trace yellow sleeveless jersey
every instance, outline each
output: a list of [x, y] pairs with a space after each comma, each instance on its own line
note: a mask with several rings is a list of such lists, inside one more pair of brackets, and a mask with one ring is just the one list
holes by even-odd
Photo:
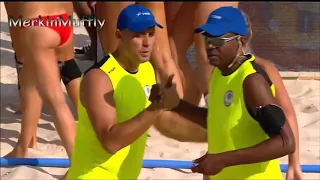
[[[76, 137], [75, 142], [75, 148], [72, 156], [71, 163], [72, 165], [69, 170], [67, 179], [106, 179], [110, 180], [117, 179], [137, 179], [141, 170], [147, 136], [147, 131], [138, 139], [133, 143], [113, 154], [109, 154], [102, 146], [99, 141], [92, 126], [89, 118], [85, 109], [82, 105], [80, 100], [78, 100], [78, 120]], [[113, 56], [110, 54], [97, 64], [95, 68], [100, 68], [111, 80], [114, 90], [114, 95], [113, 95], [116, 107], [117, 122], [119, 123], [124, 122], [132, 118], [149, 106], [150, 102], [148, 99], [150, 95], [152, 84], [153, 86], [156, 82], [154, 70], [150, 62], [147, 62], [140, 64], [138, 72], [134, 74], [129, 73], [121, 67]]]
[[[261, 66], [254, 62], [255, 57], [251, 54], [247, 54], [248, 60], [242, 63], [238, 69], [230, 75], [224, 76], [218, 68], [215, 68], [211, 77], [209, 91], [209, 108], [207, 121], [208, 139], [208, 153], [219, 153], [250, 147], [262, 142], [270, 137], [262, 130], [259, 124], [249, 113], [246, 107], [243, 92], [243, 83], [246, 77], [254, 73], [259, 73], [263, 75], [269, 83], [271, 92], [275, 95], [275, 91], [274, 86]], [[274, 160], [252, 164], [233, 166], [225, 168], [218, 174], [214, 176], [210, 176], [210, 179], [265, 179], [282, 179], [282, 176], [278, 160]]]

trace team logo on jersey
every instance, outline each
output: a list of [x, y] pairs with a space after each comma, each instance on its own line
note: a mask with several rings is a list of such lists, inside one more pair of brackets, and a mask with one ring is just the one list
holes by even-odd
[[145, 95], [147, 99], [149, 99], [151, 92], [151, 87], [148, 85], [147, 84], [144, 88]]
[[231, 105], [233, 97], [233, 94], [231, 90], [230, 90], [226, 92], [224, 98], [224, 103], [226, 107], [229, 107]]

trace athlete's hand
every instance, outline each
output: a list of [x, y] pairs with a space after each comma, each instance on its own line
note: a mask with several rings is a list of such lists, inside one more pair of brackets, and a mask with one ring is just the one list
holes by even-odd
[[170, 110], [174, 108], [179, 104], [180, 100], [180, 99], [176, 90], [176, 85], [172, 83], [172, 78], [173, 80], [174, 75], [171, 75], [164, 86], [160, 84], [156, 84], [152, 86], [151, 93], [149, 99], [152, 103], [157, 105], [160, 108], [166, 110]]
[[162, 104], [163, 102], [164, 94], [162, 89], [163, 89], [161, 85], [159, 84], [154, 84], [151, 89], [151, 92], [149, 97], [149, 101], [150, 101], [155, 104]]
[[205, 155], [193, 161], [193, 165], [191, 169], [193, 171], [191, 172], [201, 173], [204, 175], [215, 175], [222, 171], [226, 166], [226, 164], [223, 160], [219, 154], [205, 154]]
[[180, 98], [177, 92], [177, 88], [175, 83], [174, 85], [173, 82], [174, 75], [170, 75], [165, 85], [165, 87], [163, 91], [164, 93], [164, 103], [163, 101], [164, 107], [165, 109], [170, 110], [178, 106], [179, 102], [180, 102]]

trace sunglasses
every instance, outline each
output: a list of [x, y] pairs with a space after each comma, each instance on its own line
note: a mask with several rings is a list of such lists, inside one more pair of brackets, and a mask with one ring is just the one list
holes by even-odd
[[213, 45], [217, 47], [221, 47], [222, 46], [226, 43], [240, 37], [240, 35], [238, 35], [226, 38], [214, 37], [206, 35], [204, 36], [206, 43]]

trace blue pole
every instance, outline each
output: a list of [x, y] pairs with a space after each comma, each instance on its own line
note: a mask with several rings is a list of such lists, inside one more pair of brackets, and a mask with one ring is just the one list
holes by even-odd
[[[1, 157], [0, 162], [1, 167], [5, 167], [25, 165], [29, 166], [48, 167], [60, 167], [64, 168], [69, 167], [69, 160], [66, 158], [2, 158]], [[143, 161], [143, 168], [163, 168], [184, 169], [190, 169], [192, 165], [192, 161], [172, 160], [155, 160], [147, 159]], [[305, 173], [320, 173], [320, 167], [319, 163], [314, 165], [310, 164], [311, 165], [301, 165], [302, 171]], [[282, 164], [280, 166], [282, 172], [286, 172], [288, 167], [288, 165]]]

